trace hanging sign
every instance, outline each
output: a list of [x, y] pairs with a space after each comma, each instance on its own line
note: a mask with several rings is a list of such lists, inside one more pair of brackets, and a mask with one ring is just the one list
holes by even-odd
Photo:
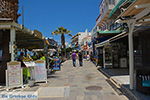
[[37, 82], [46, 81], [47, 83], [47, 75], [46, 64], [44, 60], [39, 60], [35, 61], [35, 68], [34, 69], [35, 73], [34, 78], [35, 76], [35, 82]]
[[7, 88], [11, 88], [16, 87], [23, 86], [23, 75], [22, 74], [21, 63], [16, 61], [11, 62], [7, 63], [6, 78], [6, 84]]

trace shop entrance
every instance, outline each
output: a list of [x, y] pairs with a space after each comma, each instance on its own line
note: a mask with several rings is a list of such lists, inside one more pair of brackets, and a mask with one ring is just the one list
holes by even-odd
[[115, 41], [111, 42], [112, 48], [112, 60], [113, 68], [128, 68], [129, 66], [129, 61], [128, 63], [129, 58], [128, 49], [128, 37], [126, 37], [128, 36], [124, 37]]

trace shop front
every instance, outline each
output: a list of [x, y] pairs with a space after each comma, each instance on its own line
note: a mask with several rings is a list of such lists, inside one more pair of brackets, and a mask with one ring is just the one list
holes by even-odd
[[134, 65], [136, 76], [136, 89], [141, 92], [148, 94], [150, 94], [150, 66], [149, 68], [150, 64], [150, 48], [149, 43], [150, 45], [150, 39], [149, 41], [150, 35], [149, 33], [150, 29], [150, 25], [149, 28], [143, 30], [141, 27], [142, 30], [139, 31], [134, 34]]
[[[130, 88], [132, 91], [133, 89], [138, 88], [139, 89], [139, 88], [136, 83], [139, 83], [141, 87], [142, 85], [145, 82], [145, 78], [146, 78], [146, 80], [148, 80], [149, 83], [149, 79], [147, 79], [147, 77], [143, 78], [144, 79], [140, 78], [140, 74], [139, 73], [146, 73], [147, 69], [145, 68], [148, 64], [149, 63], [149, 60], [147, 60], [148, 58], [149, 53], [146, 53], [146, 52], [148, 52], [148, 44], [147, 44], [149, 40], [146, 41], [146, 38], [145, 39], [143, 38], [143, 41], [146, 41], [146, 42], [142, 42], [142, 46], [144, 46], [145, 50], [143, 50], [143, 48], [142, 48], [142, 52], [141, 51], [136, 51], [136, 50], [134, 50], [134, 46], [135, 46], [136, 42], [133, 41], [135, 32], [133, 31], [138, 30], [136, 29], [136, 26], [141, 27], [141, 28], [145, 29], [145, 27], [149, 26], [149, 23], [150, 23], [149, 18], [150, 18], [149, 13], [150, 13], [150, 6], [149, 5], [150, 4], [150, 1], [149, 0], [136, 0], [130, 6], [126, 8], [127, 9], [118, 16], [118, 18], [120, 18], [120, 19], [118, 19], [118, 22], [120, 22], [120, 23], [125, 23], [126, 21], [127, 24], [129, 29], [129, 32], [128, 32], [128, 42], [129, 42], [129, 75], [130, 75]], [[141, 64], [143, 68], [145, 70], [145, 72], [144, 71], [139, 72], [135, 69], [135, 65], [137, 66], [138, 65], [139, 66], [140, 65], [140, 62], [143, 62]], [[144, 80], [140, 82], [138, 81], [138, 82], [136, 82], [137, 78]], [[142, 37], [144, 37], [144, 34], [142, 34], [142, 33], [144, 33], [144, 30], [141, 31]], [[146, 82], [147, 86], [146, 89], [148, 89], [150, 87], [148, 85]], [[140, 57], [142, 53], [142, 59], [140, 59]], [[137, 45], [136, 48], [140, 48], [140, 46], [138, 47]], [[141, 76], [144, 76], [141, 74]], [[135, 57], [136, 54], [137, 56]], [[137, 60], [135, 61], [135, 59]], [[138, 61], [138, 63], [136, 63]], [[140, 88], [141, 90], [142, 88]], [[145, 27], [142, 26], [145, 26]]]
[[101, 52], [99, 56], [101, 57], [99, 57], [101, 60], [101, 64], [99, 65], [101, 65], [105, 68], [123, 68], [128, 69], [129, 64], [128, 47], [128, 37], [127, 32], [123, 32], [110, 38], [104, 41], [99, 44], [97, 44], [97, 47]]
[[113, 68], [128, 68], [129, 66], [129, 61], [128, 63], [129, 58], [128, 49], [128, 40], [127, 33], [124, 34], [123, 32], [124, 36], [125, 37], [120, 38], [121, 36], [121, 35], [117, 37], [119, 39], [112, 38], [111, 40], [110, 38], [110, 42], [112, 49], [112, 64]]
[[121, 31], [117, 30], [119, 31], [99, 31], [98, 37], [99, 43], [96, 44], [95, 47], [96, 45], [97, 57], [97, 65], [99, 65], [105, 68], [112, 68], [112, 47], [109, 43], [109, 39], [119, 34]]
[[[27, 67], [32, 67], [30, 66], [26, 66], [26, 64], [22, 62], [26, 62], [28, 61], [28, 65], [34, 65], [32, 64], [33, 58], [32, 60], [31, 55], [28, 54], [27, 51], [31, 51], [33, 49], [41, 49], [45, 47], [44, 45], [45, 45], [42, 34], [36, 30], [32, 31], [31, 31], [27, 29], [21, 25], [18, 24], [14, 22], [2, 21], [4, 22], [0, 22], [0, 82], [3, 86], [7, 82], [6, 79], [7, 76], [5, 76], [6, 74], [5, 70], [6, 72], [8, 65], [7, 67], [8, 62], [12, 62], [17, 61], [20, 54], [22, 52], [24, 56], [22, 57], [22, 61], [21, 67], [24, 69], [30, 69]], [[26, 71], [28, 70], [23, 70], [23, 72]], [[19, 56], [18, 54], [19, 51]]]

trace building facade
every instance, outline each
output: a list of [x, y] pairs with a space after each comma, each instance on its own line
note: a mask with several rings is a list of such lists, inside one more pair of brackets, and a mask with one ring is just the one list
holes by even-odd
[[[148, 82], [150, 82], [149, 75], [150, 77], [150, 69], [148, 68], [149, 64], [149, 57], [148, 55], [150, 54], [149, 49], [149, 44], [148, 46], [149, 41], [149, 37], [148, 30], [150, 30], [150, 18], [149, 14], [150, 12], [149, 7], [150, 1], [148, 0], [123, 0], [115, 1], [114, 4], [115, 6], [110, 11], [107, 9], [106, 4], [107, 0], [103, 0], [100, 4], [102, 10], [99, 11], [101, 11], [99, 16], [96, 21], [96, 26], [93, 28], [92, 33], [93, 52], [95, 52], [99, 51], [98, 58], [99, 56], [100, 61], [97, 62], [102, 62], [101, 66], [107, 69], [106, 64], [113, 66], [111, 67], [114, 68], [119, 68], [117, 69], [125, 68], [129, 70], [129, 83], [131, 84], [128, 84], [131, 90], [135, 89], [141, 92], [148, 94], [150, 93], [150, 86]], [[100, 34], [101, 36], [105, 33], [116, 33], [117, 31], [121, 31], [117, 35], [110, 37], [105, 40], [101, 41], [98, 41]], [[107, 15], [107, 11], [109, 11], [109, 12]]]
[[91, 32], [88, 32], [88, 30], [85, 30], [85, 32], [79, 32], [74, 36], [72, 37], [71, 41], [71, 45], [72, 47], [78, 49], [76, 50], [81, 50], [81, 47], [84, 45], [85, 41], [88, 42], [92, 40], [88, 38], [91, 38]]

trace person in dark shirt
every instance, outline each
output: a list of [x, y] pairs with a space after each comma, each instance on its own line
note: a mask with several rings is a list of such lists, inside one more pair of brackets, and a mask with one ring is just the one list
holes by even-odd
[[78, 54], [79, 60], [79, 65], [82, 66], [83, 66], [83, 56], [81, 50]]

